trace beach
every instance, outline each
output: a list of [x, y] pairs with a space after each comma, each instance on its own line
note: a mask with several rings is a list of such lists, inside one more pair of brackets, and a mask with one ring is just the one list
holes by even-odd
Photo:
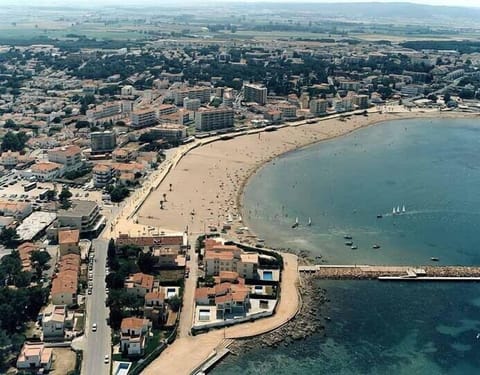
[[[344, 135], [361, 128], [389, 120], [418, 117], [459, 116], [459, 113], [419, 112], [403, 111], [400, 106], [393, 112], [371, 113], [367, 116], [353, 115], [344, 121], [333, 119], [321, 120], [317, 123], [298, 126], [288, 126], [274, 131], [238, 136], [232, 139], [212, 142], [190, 150], [168, 174], [156, 190], [151, 193], [139, 209], [136, 218], [139, 224], [161, 228], [166, 231], [186, 231], [192, 235], [208, 232], [210, 226], [220, 230], [224, 222], [231, 219], [232, 227], [227, 236], [247, 241], [248, 233], [238, 236], [234, 230], [247, 225], [241, 222], [241, 192], [249, 177], [262, 165], [280, 155], [318, 142]], [[162, 210], [160, 206], [160, 201], [164, 201]]]
[[[282, 154], [325, 140], [344, 135], [361, 128], [385, 121], [418, 117], [461, 117], [458, 113], [441, 114], [437, 111], [431, 113], [419, 112], [371, 113], [367, 116], [359, 115], [351, 116], [344, 121], [337, 119], [330, 119], [300, 126], [287, 126], [275, 131], [240, 136], [229, 140], [221, 140], [201, 145], [190, 150], [180, 159], [160, 183], [157, 189], [148, 196], [140, 208], [135, 218], [140, 225], [156, 227], [166, 231], [183, 231], [188, 228], [190, 240], [194, 241], [197, 235], [209, 230], [209, 226], [220, 228], [225, 221], [232, 219], [232, 229], [223, 237], [239, 239], [246, 242], [253, 241], [253, 232], [244, 230], [244, 234], [236, 234], [234, 230], [247, 225], [241, 216], [241, 199], [243, 188], [251, 175], [267, 162]], [[227, 340], [251, 337], [277, 329], [291, 320], [297, 313], [300, 303], [297, 293], [298, 274], [297, 269], [297, 257], [292, 254], [282, 254], [286, 261], [286, 269], [282, 281], [282, 290], [279, 308], [273, 317], [232, 327], [225, 330], [215, 330], [196, 336], [190, 336], [185, 329], [181, 330], [178, 339], [145, 370], [145, 374], [161, 371], [176, 373], [189, 373]], [[181, 316], [182, 326], [189, 326], [191, 319], [191, 309], [184, 309]], [[188, 305], [193, 304], [193, 295], [187, 294], [184, 303]], [[165, 201], [161, 210], [159, 201]]]

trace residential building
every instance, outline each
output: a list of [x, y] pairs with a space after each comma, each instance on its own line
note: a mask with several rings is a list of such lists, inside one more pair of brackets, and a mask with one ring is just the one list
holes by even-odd
[[309, 104], [310, 112], [314, 115], [321, 115], [326, 114], [328, 107], [328, 101], [324, 99], [312, 99]]
[[185, 110], [192, 111], [196, 111], [201, 107], [201, 103], [200, 99], [192, 99], [188, 97], [185, 97], [183, 101], [183, 106]]
[[[237, 283], [230, 283], [226, 282], [209, 287], [197, 288], [195, 292], [195, 301], [197, 306], [216, 306], [214, 311], [209, 310], [209, 314], [202, 316], [202, 309], [196, 309], [197, 321], [214, 320], [223, 320], [229, 318], [244, 316], [247, 314], [250, 305], [249, 298], [250, 288], [246, 286], [244, 281], [242, 278], [238, 278]], [[214, 317], [210, 316], [211, 312], [215, 313]]]
[[127, 245], [132, 245], [141, 247], [146, 249], [155, 246], [164, 246], [172, 248], [174, 247], [180, 249], [186, 246], [186, 238], [181, 234], [165, 235], [143, 236], [137, 236], [139, 237], [131, 236], [126, 233], [119, 233], [115, 241], [117, 248]]
[[290, 118], [290, 119], [295, 118], [297, 117], [296, 113], [297, 109], [297, 107], [293, 105], [284, 103], [286, 104], [280, 104], [276, 107], [278, 107], [278, 110], [280, 110], [282, 114], [282, 117], [287, 119]]
[[45, 348], [45, 345], [43, 343], [39, 343], [33, 344], [25, 343], [22, 348], [19, 356], [17, 360], [16, 367], [20, 370], [29, 369], [27, 370], [38, 369], [42, 369], [48, 371], [52, 368], [53, 356], [53, 348]]
[[80, 240], [80, 232], [77, 228], [73, 230], [60, 230], [58, 233], [59, 251], [61, 256], [68, 254], [76, 254], [80, 255], [79, 238]]
[[168, 104], [163, 104], [159, 106], [157, 110], [157, 116], [159, 116], [171, 114], [177, 112], [178, 108], [174, 105]]
[[208, 103], [210, 101], [211, 91], [210, 87], [198, 87], [194, 88], [175, 90], [173, 93], [174, 105], [182, 105], [185, 98], [195, 99], [199, 99], [202, 104]]
[[121, 106], [119, 102], [115, 102], [111, 103], [105, 103], [107, 104], [97, 106], [93, 109], [87, 110], [86, 114], [89, 121], [93, 122], [97, 122], [98, 120], [113, 117], [119, 116], [121, 113]]
[[144, 297], [148, 293], [152, 291], [154, 286], [154, 276], [145, 274], [140, 272], [141, 273], [136, 273], [131, 275], [125, 280], [124, 287], [126, 291], [140, 297]]
[[356, 95], [354, 98], [354, 104], [360, 109], [367, 109], [369, 106], [369, 99], [368, 95]]
[[51, 162], [61, 164], [63, 167], [62, 173], [70, 171], [75, 170], [82, 166], [82, 159], [81, 150], [79, 146], [73, 145], [68, 146], [64, 146], [52, 149], [48, 151], [48, 160]]
[[71, 270], [65, 270], [58, 273], [52, 282], [51, 293], [51, 298], [52, 304], [57, 305], [65, 305], [69, 306], [76, 305], [77, 303], [78, 276], [78, 272]]
[[92, 173], [93, 175], [94, 186], [97, 187], [103, 187], [109, 184], [111, 181], [113, 177], [113, 170], [111, 166], [109, 165], [101, 164], [97, 164], [93, 169]]
[[205, 275], [210, 276], [218, 276], [222, 271], [237, 272], [242, 277], [246, 279], [254, 279], [259, 277], [257, 273], [259, 262], [257, 253], [246, 253], [236, 246], [232, 245], [223, 245], [214, 241], [206, 241], [206, 248], [204, 258]]
[[31, 204], [26, 202], [20, 202], [0, 201], [0, 216], [11, 216], [18, 220], [22, 220], [31, 214], [33, 209]]
[[181, 142], [185, 138], [187, 134], [187, 130], [186, 126], [182, 125], [172, 124], [164, 124], [153, 127], [151, 131], [156, 137], [161, 138], [169, 142]]
[[139, 109], [132, 111], [131, 116], [131, 126], [134, 128], [140, 128], [149, 126], [153, 125], [157, 123], [157, 119], [155, 110], [151, 108], [142, 108], [144, 109]]
[[128, 318], [124, 318], [121, 323], [120, 350], [129, 356], [139, 356], [143, 355], [148, 334], [151, 328], [151, 323], [148, 319], [144, 319], [132, 317]]
[[105, 131], [103, 132], [92, 132], [90, 136], [91, 144], [91, 150], [92, 154], [99, 153], [110, 153], [115, 149], [116, 145], [116, 136], [114, 132], [110, 131]]
[[243, 85], [244, 91], [244, 101], [247, 102], [255, 102], [261, 105], [265, 105], [267, 101], [267, 89], [264, 85], [247, 83]]
[[66, 305], [55, 305], [49, 304], [44, 310], [42, 316], [42, 328], [43, 338], [45, 341], [49, 340], [62, 339], [65, 335], [65, 330], [73, 327], [73, 320], [74, 314], [68, 312]]
[[234, 110], [227, 108], [220, 108], [218, 109], [201, 109], [195, 113], [195, 121], [196, 129], [202, 131], [207, 131], [234, 127]]
[[37, 162], [36, 164], [32, 165], [31, 170], [31, 176], [35, 177], [37, 181], [51, 181], [60, 176], [63, 172], [63, 167], [61, 164], [50, 162]]
[[165, 293], [162, 289], [146, 293], [145, 298], [144, 312], [144, 316], [152, 321], [155, 326], [162, 324], [164, 322], [166, 310], [165, 299]]
[[97, 203], [93, 201], [81, 200], [72, 200], [70, 209], [62, 209], [58, 211], [57, 216], [60, 227], [67, 227], [71, 229], [79, 229], [81, 235], [89, 235], [98, 233], [104, 223], [104, 217], [100, 215], [100, 211]]

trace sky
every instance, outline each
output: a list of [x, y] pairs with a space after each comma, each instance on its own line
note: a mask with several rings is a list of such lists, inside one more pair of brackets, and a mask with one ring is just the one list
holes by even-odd
[[[178, 1], [168, 0], [124, 0], [119, 2], [118, 0], [77, 0], [73, 1], [69, 0], [0, 0], [0, 7], [2, 4], [9, 5], [21, 5], [30, 6], [34, 4], [39, 5], [93, 5], [97, 6], [101, 4], [110, 5], [150, 5], [173, 4], [178, 4]], [[356, 2], [382, 2], [386, 3], [393, 2], [404, 2], [401, 0], [297, 0], [299, 1], [291, 0], [185, 0], [180, 3], [186, 5], [195, 4], [204, 5], [205, 3], [252, 2], [276, 2], [280, 3], [291, 2], [325, 3]], [[480, 0], [410, 0], [405, 2], [433, 5], [468, 6], [473, 7], [480, 7]]]

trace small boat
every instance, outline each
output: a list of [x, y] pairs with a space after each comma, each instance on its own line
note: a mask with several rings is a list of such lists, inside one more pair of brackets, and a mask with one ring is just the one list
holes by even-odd
[[392, 213], [394, 216], [396, 214], [396, 210], [394, 206], [393, 208]]
[[292, 226], [292, 228], [297, 228], [299, 225], [298, 218], [297, 216], [295, 222]]
[[371, 247], [374, 249], [380, 249], [380, 245], [376, 244], [375, 244]]
[[344, 239], [349, 240], [351, 240], [353, 237], [350, 235], [344, 235]]
[[358, 249], [358, 246], [354, 245], [353, 246], [352, 244], [351, 249], [354, 250]]
[[405, 213], [406, 212], [405, 205], [403, 205], [402, 209], [402, 213]]
[[431, 257], [430, 260], [433, 261], [438, 262], [439, 260], [439, 258], [437, 257]]
[[328, 316], [326, 316], [325, 319], [327, 321], [331, 321], [331, 318]]
[[379, 219], [383, 218], [383, 215], [382, 214], [378, 214], [377, 217], [377, 219]]
[[352, 246], [353, 244], [353, 242], [351, 241], [346, 241], [345, 244], [347, 246]]
[[312, 222], [310, 217], [309, 216], [308, 223], [308, 224], [306, 225], [311, 226]]
[[396, 213], [399, 214], [400, 212], [400, 206], [397, 206]]
[[477, 340], [480, 339], [480, 333], [477, 333], [476, 338]]

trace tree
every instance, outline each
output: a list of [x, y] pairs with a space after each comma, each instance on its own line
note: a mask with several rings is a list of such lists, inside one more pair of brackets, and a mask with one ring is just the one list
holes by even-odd
[[46, 197], [45, 197], [47, 201], [52, 201], [56, 199], [56, 191], [51, 189], [46, 192]]
[[0, 233], [0, 243], [6, 246], [7, 247], [14, 247], [17, 245], [19, 237], [17, 231], [13, 228], [5, 227]]
[[19, 128], [19, 126], [11, 119], [7, 119], [4, 125], [4, 128], [18, 130]]
[[107, 251], [107, 256], [109, 260], [116, 257], [116, 250], [115, 241], [112, 237], [109, 241]]
[[49, 261], [51, 258], [50, 254], [46, 251], [35, 251], [31, 253], [30, 259], [35, 270], [36, 276], [39, 280], [41, 278], [43, 270], [48, 268], [47, 266]]
[[172, 311], [177, 312], [179, 311], [182, 303], [181, 299], [177, 296], [176, 295], [170, 298], [169, 299], [169, 304], [172, 310]]
[[10, 131], [8, 131], [5, 135], [2, 141], [1, 147], [2, 151], [9, 151], [7, 150], [16, 151], [22, 151], [24, 148], [27, 141], [28, 141], [29, 137], [23, 132], [14, 133]]
[[152, 272], [154, 267], [155, 260], [153, 256], [150, 252], [146, 253], [140, 252], [137, 263], [139, 267], [141, 272], [148, 274]]
[[71, 202], [68, 199], [72, 197], [72, 193], [69, 190], [68, 188], [63, 188], [60, 194], [59, 193], [59, 198], [61, 205], [61, 206], [63, 209], [67, 209], [71, 206]]

